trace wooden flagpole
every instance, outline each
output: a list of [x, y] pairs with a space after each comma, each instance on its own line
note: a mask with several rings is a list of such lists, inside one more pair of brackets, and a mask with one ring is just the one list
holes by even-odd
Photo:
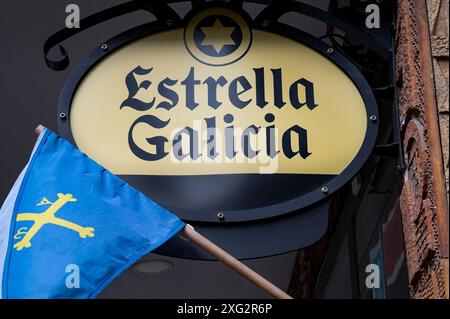
[[[263, 290], [272, 297], [278, 299], [293, 299], [292, 297], [269, 281], [260, 275], [238, 260], [215, 244], [199, 233], [195, 231], [195, 230], [191, 225], [187, 224], [178, 234], [189, 240], [231, 268]], [[45, 126], [39, 125], [35, 128], [35, 133], [39, 135]]]
[[274, 298], [279, 299], [293, 299], [292, 297], [266, 279], [244, 264], [222, 249], [197, 232], [195, 230], [192, 226], [188, 224], [184, 228], [179, 234], [188, 239], [234, 270], [245, 278], [253, 283]]

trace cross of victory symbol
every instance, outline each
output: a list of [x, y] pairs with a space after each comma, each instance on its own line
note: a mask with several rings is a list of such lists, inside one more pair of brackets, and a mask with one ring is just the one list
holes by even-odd
[[51, 205], [44, 213], [22, 213], [17, 215], [16, 221], [33, 221], [34, 223], [30, 229], [26, 234], [21, 241], [12, 246], [18, 251], [31, 246], [31, 240], [42, 227], [46, 224], [52, 224], [67, 228], [77, 232], [81, 238], [94, 237], [94, 228], [90, 227], [84, 227], [63, 219], [54, 216], [56, 212], [68, 202], [75, 202], [78, 200], [71, 194], [67, 194], [57, 193], [58, 200], [51, 204]]

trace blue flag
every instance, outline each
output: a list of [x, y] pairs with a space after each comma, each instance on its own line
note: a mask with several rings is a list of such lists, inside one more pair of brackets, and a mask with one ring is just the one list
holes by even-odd
[[0, 298], [94, 298], [115, 278], [134, 263], [169, 239], [185, 226], [182, 221], [115, 176], [99, 165], [62, 138], [45, 128], [40, 134], [28, 163], [15, 183], [0, 211]]

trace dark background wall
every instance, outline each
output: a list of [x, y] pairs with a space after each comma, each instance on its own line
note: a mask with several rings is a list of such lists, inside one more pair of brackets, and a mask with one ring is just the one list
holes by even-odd
[[148, 14], [141, 12], [122, 17], [93, 28], [89, 31], [76, 36], [69, 40], [64, 44], [68, 50], [72, 63], [65, 71], [57, 72], [48, 69], [43, 58], [43, 45], [47, 37], [65, 26], [66, 13], [65, 9], [68, 4], [73, 3], [79, 4], [82, 18], [98, 11], [125, 1], [111, 0], [98, 0], [94, 1], [82, 0], [70, 1], [58, 0], [32, 1], [31, 0], [0, 1], [0, 93], [1, 97], [0, 116], [0, 204], [4, 200], [16, 178], [26, 163], [36, 138], [33, 131], [39, 123], [57, 132], [56, 121], [56, 104], [60, 88], [75, 63], [104, 41], [116, 34], [152, 19]]

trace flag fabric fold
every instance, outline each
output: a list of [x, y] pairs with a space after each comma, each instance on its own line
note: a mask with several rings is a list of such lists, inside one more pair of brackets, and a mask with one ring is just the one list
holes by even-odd
[[179, 232], [185, 225], [179, 218], [164, 209], [105, 169], [62, 138], [47, 129], [43, 129], [37, 141], [28, 163], [16, 181], [0, 210], [0, 298], [94, 298], [118, 275], [140, 259]]

